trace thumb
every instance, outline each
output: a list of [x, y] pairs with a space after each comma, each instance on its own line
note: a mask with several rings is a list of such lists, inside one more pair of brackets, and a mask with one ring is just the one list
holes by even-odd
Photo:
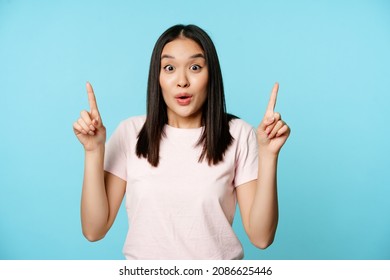
[[90, 114], [92, 122], [93, 125], [98, 128], [100, 125], [100, 127], [102, 126], [102, 122], [100, 114], [98, 110], [94, 108], [92, 110], [91, 108]]
[[265, 115], [261, 123], [260, 124], [260, 128], [263, 130], [265, 130], [267, 126], [271, 125], [275, 121], [275, 117], [271, 115], [272, 116], [268, 115], [269, 116]]
[[92, 122], [93, 126], [95, 126], [97, 128], [101, 128], [103, 126], [102, 122], [100, 118], [100, 116], [97, 116], [93, 118]]

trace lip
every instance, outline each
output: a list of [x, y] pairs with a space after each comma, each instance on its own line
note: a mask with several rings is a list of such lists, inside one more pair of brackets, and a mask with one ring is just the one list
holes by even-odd
[[191, 102], [193, 95], [186, 93], [180, 93], [174, 96], [179, 105], [184, 106], [189, 105]]

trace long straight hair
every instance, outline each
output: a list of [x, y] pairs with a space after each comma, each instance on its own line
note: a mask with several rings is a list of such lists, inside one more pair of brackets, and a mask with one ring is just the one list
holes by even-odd
[[159, 158], [160, 144], [164, 131], [164, 127], [168, 122], [167, 107], [163, 99], [161, 87], [159, 83], [159, 79], [161, 67], [161, 56], [164, 46], [168, 43], [180, 37], [184, 37], [195, 41], [204, 51], [208, 72], [207, 98], [202, 108], [202, 123], [205, 127], [201, 136], [197, 144], [203, 146], [202, 151], [199, 158], [199, 162], [207, 159], [209, 165], [213, 164], [217, 164], [223, 160], [224, 153], [234, 140], [229, 131], [229, 122], [234, 116], [226, 114], [226, 109], [222, 76], [219, 61], [215, 47], [211, 39], [206, 32], [197, 26], [193, 25], [175, 25], [168, 29], [160, 36], [155, 45], [152, 53], [148, 79], [147, 94], [147, 113], [146, 120], [139, 134], [136, 149], [137, 156], [146, 158], [152, 166], [157, 167], [159, 163]]

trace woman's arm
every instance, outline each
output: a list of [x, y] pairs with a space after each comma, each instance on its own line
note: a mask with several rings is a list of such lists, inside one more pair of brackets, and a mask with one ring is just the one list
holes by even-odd
[[102, 122], [98, 109], [94, 93], [91, 85], [87, 82], [87, 90], [90, 108], [90, 112], [82, 111], [79, 118], [73, 125], [74, 132], [77, 137], [84, 148], [85, 152], [84, 181], [83, 179], [81, 206], [81, 218], [83, 234], [90, 241], [95, 241], [103, 238], [112, 225], [114, 221], [124, 195], [125, 191], [126, 182], [113, 174], [104, 171], [104, 158], [106, 134], [106, 130]]
[[237, 197], [241, 215], [245, 230], [252, 243], [256, 246], [263, 249], [267, 248], [273, 241], [275, 235], [278, 222], [277, 174], [277, 168], [278, 156], [281, 148], [286, 141], [290, 133], [290, 129], [282, 119], [279, 113], [275, 113], [274, 110], [278, 89], [278, 84], [276, 83], [272, 91], [266, 113], [257, 130], [257, 135], [259, 148], [258, 161], [258, 179], [244, 184], [237, 187]]
[[254, 180], [237, 187], [237, 197], [243, 224], [246, 232], [249, 238], [254, 245], [259, 248], [264, 249], [271, 245], [275, 235], [278, 222], [278, 209], [277, 186], [276, 178], [277, 158], [265, 158], [261, 159], [259, 157], [258, 180]]
[[119, 209], [125, 193], [126, 186], [126, 182], [118, 177], [108, 172], [103, 172], [104, 152], [104, 147], [102, 151], [86, 152], [85, 157], [85, 163], [84, 178], [82, 190], [81, 207], [81, 214], [82, 230], [85, 237], [90, 241], [96, 241], [102, 239], [111, 227], [114, 221]]

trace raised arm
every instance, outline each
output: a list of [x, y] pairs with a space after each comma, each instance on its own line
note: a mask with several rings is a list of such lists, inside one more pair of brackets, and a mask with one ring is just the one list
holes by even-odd
[[96, 241], [104, 237], [114, 221], [124, 195], [126, 182], [114, 175], [104, 171], [104, 159], [106, 135], [106, 130], [101, 119], [93, 89], [89, 82], [86, 86], [89, 101], [90, 111], [83, 110], [80, 114], [80, 118], [73, 124], [73, 130], [78, 139], [83, 146], [85, 151], [84, 180], [83, 180], [81, 204], [81, 216], [82, 230], [85, 237], [90, 241]]
[[237, 187], [237, 196], [243, 223], [247, 234], [253, 244], [258, 247], [264, 249], [268, 247], [273, 241], [275, 235], [278, 222], [277, 174], [277, 163], [280, 150], [286, 141], [290, 133], [290, 129], [282, 119], [280, 113], [274, 112], [279, 86], [276, 82], [271, 93], [269, 101], [264, 117], [257, 130], [258, 149], [258, 179], [254, 181], [249, 182]]

